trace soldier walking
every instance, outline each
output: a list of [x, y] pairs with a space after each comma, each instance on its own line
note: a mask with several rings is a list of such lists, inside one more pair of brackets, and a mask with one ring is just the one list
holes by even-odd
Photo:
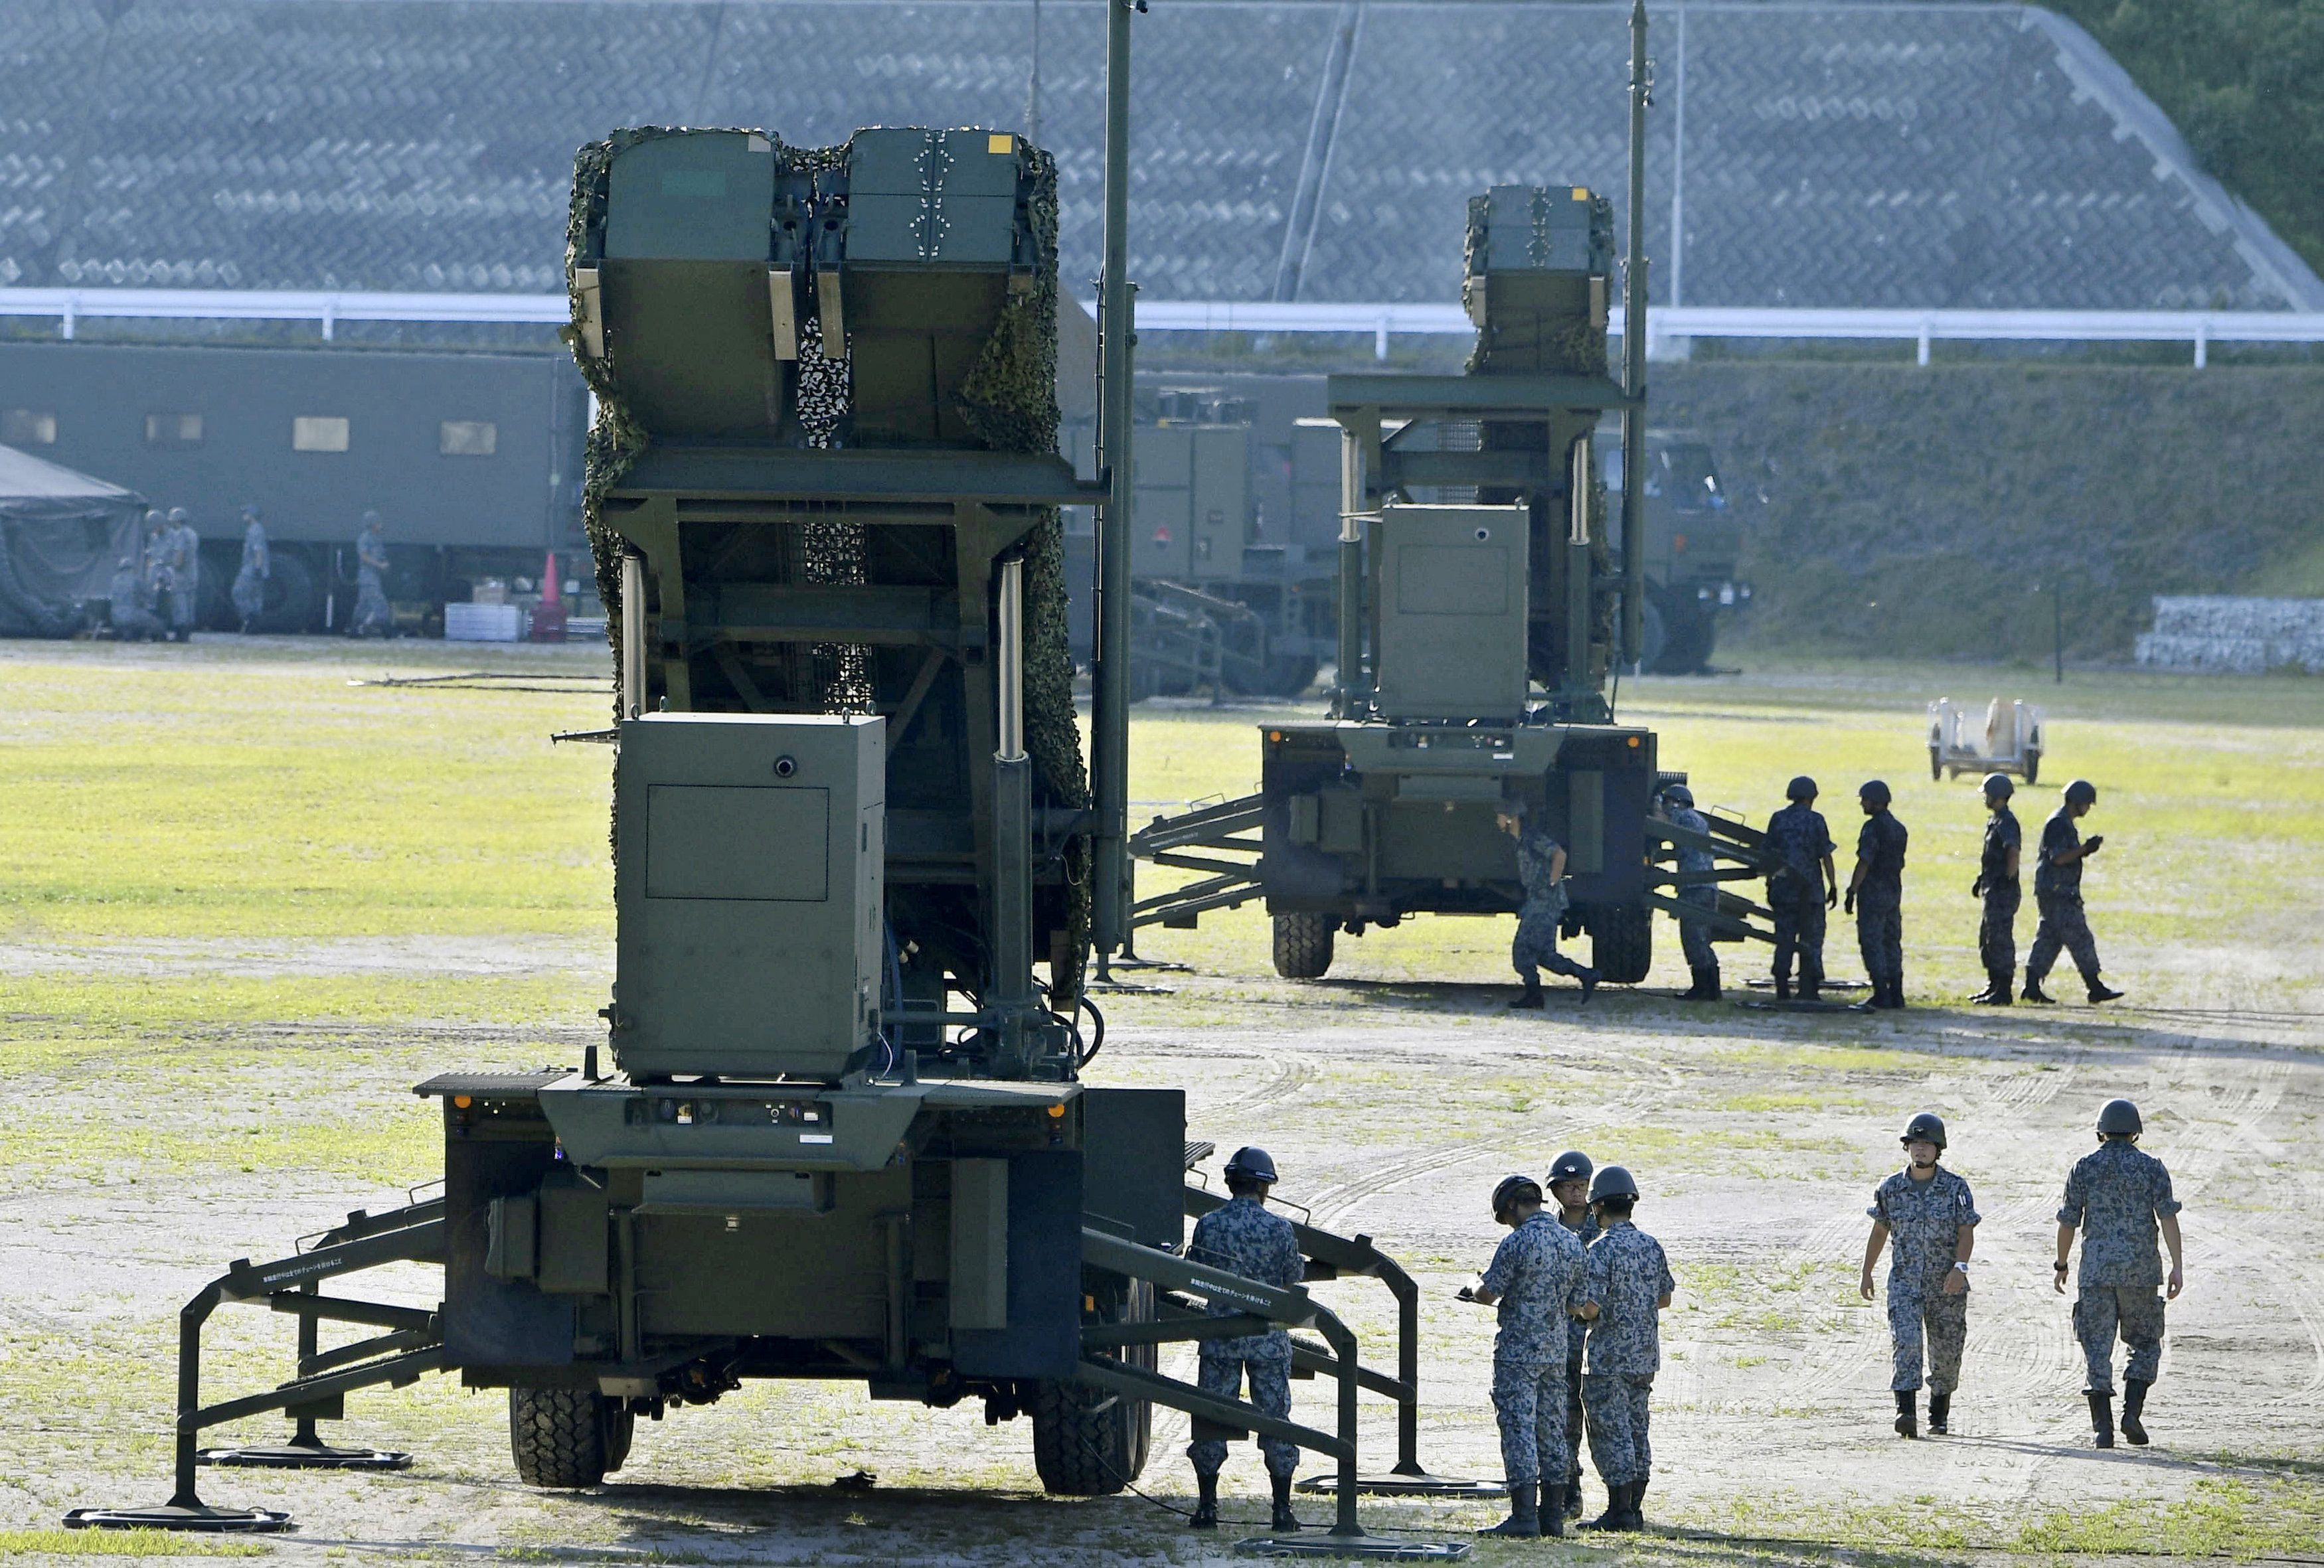
[[1497, 826], [1517, 840], [1516, 855], [1522, 893], [1517, 928], [1512, 945], [1511, 963], [1523, 982], [1523, 990], [1508, 1005], [1517, 1009], [1542, 1009], [1545, 1004], [1538, 970], [1543, 967], [1580, 981], [1582, 1003], [1586, 1004], [1600, 978], [1599, 971], [1561, 955], [1557, 949], [1559, 925], [1569, 902], [1565, 885], [1566, 851], [1543, 828], [1528, 820], [1531, 809], [1524, 799], [1504, 799], [1498, 807]]
[[231, 588], [232, 602], [239, 618], [239, 632], [248, 634], [263, 612], [266, 585], [271, 576], [271, 556], [268, 537], [255, 504], [245, 504], [240, 511], [245, 525], [239, 568]]
[[1568, 1351], [1572, 1334], [1568, 1316], [1583, 1306], [1584, 1250], [1572, 1231], [1543, 1210], [1543, 1188], [1529, 1176], [1516, 1174], [1498, 1184], [1492, 1198], [1495, 1220], [1512, 1231], [1500, 1243], [1478, 1287], [1462, 1289], [1461, 1298], [1498, 1308], [1492, 1392], [1511, 1507], [1509, 1517], [1479, 1534], [1523, 1538], [1564, 1535], [1564, 1511]]
[[1857, 918], [1860, 953], [1872, 985], [1872, 995], [1856, 1005], [1858, 1011], [1904, 1008], [1901, 913], [1902, 879], [1908, 837], [1906, 828], [1890, 813], [1891, 792], [1885, 781], [1872, 779], [1859, 788], [1859, 803], [1867, 819], [1859, 832], [1856, 862], [1846, 896], [1846, 910]]
[[1766, 848], [1782, 862], [1766, 884], [1775, 936], [1773, 975], [1776, 1000], [1789, 1000], [1794, 956], [1799, 965], [1799, 999], [1817, 1001], [1823, 976], [1823, 950], [1827, 911], [1838, 904], [1840, 893], [1832, 858], [1836, 847], [1823, 816], [1813, 809], [1819, 789], [1812, 777], [1795, 776], [1786, 788], [1788, 805], [1770, 816], [1766, 834]]
[[1877, 1191], [1868, 1213], [1874, 1221], [1865, 1250], [1859, 1291], [1867, 1302], [1875, 1296], [1874, 1268], [1885, 1246], [1893, 1245], [1887, 1287], [1887, 1313], [1892, 1340], [1895, 1431], [1908, 1439], [1916, 1435], [1915, 1396], [1922, 1386], [1924, 1335], [1928, 1360], [1928, 1429], [1932, 1435], [1948, 1433], [1950, 1398], [1957, 1387], [1965, 1340], [1969, 1265], [1978, 1216], [1967, 1182], [1938, 1165], [1948, 1141], [1942, 1119], [1925, 1111], [1912, 1118], [1900, 1139], [1910, 1163], [1904, 1171], [1890, 1176]]
[[2039, 923], [2027, 963], [2023, 1000], [2052, 1004], [2056, 999], [2045, 993], [2042, 985], [2061, 950], [2070, 954], [2086, 985], [2088, 1000], [2094, 1003], [2118, 999], [2123, 993], [2106, 985], [2100, 976], [2100, 962], [2085, 915], [2081, 892], [2082, 862], [2103, 847], [2103, 835], [2082, 840], [2075, 823], [2095, 806], [2096, 786], [2084, 779], [2066, 785], [2060, 807], [2045, 823], [2038, 849], [2034, 884]]
[[392, 629], [392, 614], [383, 593], [383, 577], [390, 567], [384, 543], [384, 524], [378, 512], [367, 511], [363, 514], [364, 526], [355, 541], [358, 568], [356, 602], [347, 630], [350, 637], [387, 636]]
[[[1594, 1167], [1587, 1154], [1572, 1149], [1558, 1156], [1548, 1172], [1549, 1195], [1558, 1206], [1557, 1219], [1585, 1249], [1601, 1231], [1587, 1201]], [[1584, 1434], [1584, 1408], [1582, 1396], [1582, 1365], [1585, 1333], [1580, 1324], [1572, 1324], [1567, 1356], [1566, 1398], [1566, 1477], [1563, 1514], [1569, 1519], [1579, 1518], [1582, 1508], [1581, 1456]]]
[[2016, 972], [2014, 921], [2021, 902], [2020, 862], [2021, 830], [2009, 804], [2015, 783], [2006, 773], [1990, 772], [1983, 781], [1984, 801], [1989, 815], [1983, 839], [1978, 873], [1972, 884], [1971, 894], [1983, 901], [1978, 936], [1980, 960], [1987, 976], [1987, 987], [1967, 999], [1978, 1004], [2010, 1005]]
[[1592, 1461], [1609, 1493], [1606, 1512], [1581, 1527], [1628, 1532], [1643, 1528], [1642, 1501], [1651, 1476], [1649, 1423], [1652, 1384], [1659, 1365], [1658, 1314], [1671, 1304], [1675, 1285], [1660, 1244], [1636, 1227], [1630, 1217], [1638, 1196], [1637, 1185], [1622, 1167], [1607, 1167], [1597, 1172], [1591, 1189], [1591, 1205], [1603, 1231], [1585, 1252], [1584, 1302], [1581, 1314], [1589, 1324], [1584, 1396]]
[[[1198, 1220], [1187, 1246], [1187, 1259], [1286, 1290], [1302, 1283], [1305, 1268], [1292, 1224], [1264, 1207], [1277, 1174], [1270, 1156], [1262, 1148], [1246, 1146], [1232, 1156], [1223, 1171], [1231, 1201]], [[1205, 1393], [1238, 1399], [1247, 1374], [1250, 1403], [1268, 1415], [1288, 1418], [1291, 1348], [1287, 1332], [1279, 1326], [1257, 1335], [1201, 1341], [1198, 1387]], [[1273, 1530], [1294, 1532], [1301, 1527], [1289, 1500], [1299, 1450], [1288, 1441], [1262, 1434], [1256, 1439], [1273, 1485]], [[1198, 1434], [1186, 1452], [1197, 1476], [1200, 1500], [1189, 1526], [1202, 1531], [1218, 1527], [1217, 1481], [1227, 1452], [1224, 1439]], [[1211, 1315], [1232, 1316], [1239, 1309], [1213, 1302]]]
[[[1690, 967], [1692, 983], [1689, 991], [1680, 994], [1678, 1000], [1717, 1001], [1721, 999], [1720, 966], [1707, 918], [1682, 915], [1678, 920], [1683, 952]], [[1692, 791], [1683, 784], [1672, 784], [1662, 789], [1663, 816], [1673, 826], [1706, 837], [1709, 831], [1707, 821], [1695, 810]], [[1715, 881], [1680, 886], [1676, 890], [1677, 901], [1707, 913], [1716, 912], [1718, 890]], [[1709, 873], [1715, 871], [1716, 861], [1709, 850], [1694, 845], [1677, 845], [1675, 863], [1680, 873]]]
[[[2163, 1162], [2135, 1148], [2144, 1121], [2133, 1102], [2119, 1098], [2105, 1104], [2096, 1122], [2099, 1147], [2077, 1163], [2068, 1179], [2058, 1221], [2053, 1289], [2064, 1294], [2073, 1237], [2079, 1229], [2083, 1237], [2072, 1323], [2085, 1354], [2088, 1372], [2087, 1394], [2097, 1448], [2114, 1447], [2112, 1350], [2117, 1333], [2130, 1351], [2125, 1372], [2121, 1432], [2135, 1446], [2149, 1442], [2143, 1422], [2144, 1406], [2158, 1373], [2167, 1302], [2183, 1289], [2181, 1234], [2169, 1175]], [[2156, 1246], [2158, 1230], [2172, 1256], [2166, 1282]]]
[[180, 507], [170, 510], [162, 552], [168, 568], [167, 618], [171, 640], [189, 642], [198, 613], [199, 577], [199, 538], [185, 508]]

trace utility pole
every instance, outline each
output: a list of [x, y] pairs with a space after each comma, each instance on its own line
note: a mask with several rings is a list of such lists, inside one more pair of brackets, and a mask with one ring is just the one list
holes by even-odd
[[1132, 401], [1133, 289], [1127, 276], [1128, 139], [1131, 14], [1145, 9], [1145, 0], [1105, 0], [1108, 15], [1102, 269], [1099, 281], [1100, 402], [1097, 461], [1110, 485], [1097, 530], [1092, 775], [1097, 824], [1093, 840], [1092, 941], [1101, 961], [1127, 943], [1130, 920], [1127, 836], [1130, 560], [1134, 484], [1131, 424]]

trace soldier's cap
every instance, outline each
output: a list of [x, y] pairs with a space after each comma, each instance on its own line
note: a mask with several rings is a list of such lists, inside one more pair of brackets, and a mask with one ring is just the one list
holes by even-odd
[[1945, 1124], [1941, 1117], [1932, 1112], [1923, 1111], [1912, 1118], [1900, 1139], [1900, 1143], [1905, 1145], [1923, 1140], [1932, 1142], [1941, 1152], [1948, 1147]]
[[1786, 798], [1794, 801], [1812, 799], [1818, 796], [1819, 790], [1815, 779], [1809, 776], [1800, 775], [1792, 779], [1786, 788]]
[[1511, 1212], [1520, 1204], [1540, 1204], [1543, 1200], [1542, 1187], [1532, 1176], [1522, 1174], [1513, 1174], [1504, 1177], [1497, 1185], [1492, 1195], [1492, 1213], [1497, 1219]]
[[1859, 798], [1880, 806], [1886, 806], [1892, 801], [1892, 795], [1889, 786], [1883, 780], [1876, 779], [1867, 781], [1859, 787]]
[[239, 515], [249, 520], [257, 520], [261, 514], [258, 506], [254, 503], [244, 503], [240, 509]]
[[2014, 781], [2007, 774], [1997, 771], [1987, 774], [1982, 782], [1982, 791], [1987, 798], [1998, 797], [2007, 798], [2014, 795]]
[[1612, 1198], [1626, 1198], [1635, 1201], [1640, 1196], [1636, 1182], [1626, 1169], [1618, 1166], [1608, 1166], [1597, 1171], [1590, 1193], [1590, 1202], [1595, 1204]]
[[2087, 779], [2077, 779], [2064, 787], [2063, 798], [2070, 804], [2094, 804], [2098, 794], [2095, 785]]
[[1497, 804], [1496, 809], [1497, 815], [1520, 819], [1526, 818], [1530, 813], [1530, 803], [1522, 797], [1502, 798]]
[[175, 525], [189, 521], [189, 514], [186, 509], [180, 506], [169, 509], [168, 521]]
[[1231, 1182], [1248, 1179], [1272, 1185], [1278, 1179], [1275, 1165], [1267, 1150], [1254, 1146], [1247, 1146], [1237, 1150], [1224, 1167], [1225, 1178]]
[[1685, 784], [1674, 783], [1664, 787], [1661, 792], [1663, 798], [1667, 802], [1688, 807], [1694, 806], [1694, 798], [1690, 789]]
[[1594, 1165], [1587, 1155], [1577, 1150], [1570, 1150], [1558, 1156], [1548, 1171], [1548, 1180], [1553, 1185], [1574, 1179], [1587, 1179], [1594, 1174]]
[[2097, 1132], [2108, 1136], [2135, 1135], [2143, 1133], [2143, 1119], [2135, 1104], [2128, 1100], [2118, 1098], [2108, 1102], [2102, 1109], [2097, 1121]]

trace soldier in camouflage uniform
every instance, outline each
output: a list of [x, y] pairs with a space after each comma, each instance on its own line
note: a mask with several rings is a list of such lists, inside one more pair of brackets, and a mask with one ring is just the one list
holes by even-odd
[[1839, 901], [1839, 884], [1831, 857], [1836, 848], [1823, 816], [1812, 808], [1819, 793], [1814, 779], [1803, 775], [1791, 779], [1786, 793], [1791, 804], [1771, 816], [1766, 833], [1766, 849], [1783, 862], [1767, 882], [1767, 899], [1773, 917], [1775, 941], [1773, 973], [1776, 1000], [1789, 999], [1794, 956], [1799, 965], [1799, 997], [1805, 1001], [1817, 1001], [1822, 979], [1826, 912]]
[[[1721, 999], [1720, 966], [1707, 919], [1681, 916], [1678, 922], [1683, 951], [1690, 968], [1692, 985], [1679, 1000], [1717, 1001]], [[1695, 808], [1692, 791], [1683, 784], [1672, 784], [1660, 794], [1660, 815], [1674, 826], [1707, 836], [1709, 825]], [[1678, 887], [1675, 897], [1679, 902], [1711, 913], [1717, 909], [1718, 888], [1712, 881]], [[1707, 873], [1715, 871], [1716, 860], [1709, 851], [1687, 844], [1676, 848], [1676, 867], [1680, 873]]]
[[1557, 949], [1559, 925], [1568, 905], [1564, 879], [1567, 853], [1545, 830], [1529, 822], [1530, 807], [1521, 798], [1502, 801], [1496, 818], [1501, 830], [1517, 839], [1517, 861], [1523, 897], [1510, 959], [1525, 987], [1509, 1004], [1512, 1008], [1540, 1009], [1545, 1004], [1538, 971], [1541, 967], [1579, 980], [1582, 1002], [1586, 1004], [1600, 978], [1598, 971], [1561, 955]]
[[1970, 892], [1982, 901], [1978, 942], [1980, 959], [1987, 976], [1987, 987], [1968, 998], [1974, 1003], [2007, 1006], [2013, 998], [2015, 972], [2015, 918], [2021, 903], [2020, 855], [2022, 838], [2020, 826], [2008, 803], [2014, 794], [2014, 783], [2007, 774], [1996, 771], [1983, 780], [1984, 800], [1989, 814], [1982, 844], [1979, 871]]
[[268, 538], [256, 505], [244, 505], [240, 513], [245, 523], [239, 568], [231, 588], [231, 598], [239, 618], [239, 630], [246, 635], [263, 612], [266, 585], [271, 574], [271, 554]]
[[114, 638], [119, 641], [157, 641], [166, 638], [166, 629], [146, 603], [146, 579], [136, 557], [123, 557], [110, 582], [109, 622]]
[[384, 524], [378, 512], [368, 511], [363, 514], [364, 526], [355, 541], [358, 595], [347, 631], [349, 637], [387, 636], [392, 629], [392, 613], [383, 591], [383, 576], [391, 566], [384, 546]]
[[[1571, 1332], [1568, 1315], [1582, 1307], [1583, 1247], [1568, 1229], [1544, 1211], [1542, 1187], [1526, 1176], [1511, 1176], [1496, 1186], [1492, 1204], [1497, 1222], [1510, 1228], [1477, 1287], [1462, 1291], [1462, 1298], [1498, 1307], [1492, 1393], [1512, 1508], [1508, 1519], [1480, 1534], [1523, 1537], [1564, 1535], [1566, 1374]], [[1551, 1467], [1558, 1478], [1544, 1485], [1544, 1466]]]
[[[1558, 1206], [1557, 1219], [1585, 1249], [1601, 1232], [1597, 1218], [1589, 1207], [1588, 1194], [1594, 1167], [1587, 1154], [1571, 1149], [1556, 1158], [1548, 1173], [1549, 1195]], [[1567, 1360], [1566, 1402], [1567, 1475], [1563, 1512], [1567, 1518], [1579, 1518], [1582, 1510], [1581, 1457], [1585, 1428], [1582, 1396], [1584, 1331], [1579, 1324], [1572, 1325]]]
[[[2114, 1447], [2111, 1357], [2116, 1333], [2131, 1349], [2126, 1370], [2121, 1430], [2132, 1443], [2143, 1446], [2149, 1440], [2142, 1421], [2144, 1404], [2158, 1374], [2167, 1299], [2175, 1299], [2183, 1287], [2182, 1242], [2169, 1174], [2163, 1163], [2135, 1148], [2144, 1122], [2134, 1102], [2117, 1099], [2103, 1107], [2096, 1125], [2100, 1147], [2077, 1163], [2068, 1180], [2058, 1220], [2053, 1288], [2064, 1293], [2073, 1237], [2079, 1229], [2083, 1238], [2072, 1323], [2086, 1356], [2089, 1379], [2086, 1391], [2098, 1448]], [[2156, 1244], [2158, 1231], [2172, 1257], [2166, 1281]]]
[[1957, 1386], [1965, 1341], [1969, 1265], [1978, 1216], [1968, 1183], [1938, 1165], [1948, 1140], [1941, 1118], [1925, 1111], [1913, 1117], [1901, 1138], [1911, 1165], [1881, 1184], [1868, 1212], [1874, 1222], [1866, 1247], [1859, 1288], [1864, 1300], [1875, 1298], [1873, 1271], [1884, 1247], [1894, 1241], [1887, 1287], [1887, 1312], [1892, 1340], [1896, 1433], [1909, 1438], [1916, 1434], [1915, 1396], [1923, 1382], [1923, 1342], [1925, 1333], [1929, 1365], [1928, 1426], [1932, 1435], [1948, 1433], [1950, 1397]]
[[141, 606], [159, 619], [165, 607], [164, 602], [174, 583], [169, 562], [172, 541], [170, 523], [163, 511], [150, 508], [144, 518], [145, 533], [143, 544]]
[[2080, 881], [2083, 861], [2102, 848], [2103, 835], [2082, 840], [2075, 823], [2093, 807], [2097, 796], [2095, 786], [2079, 779], [2066, 786], [2060, 808], [2045, 822], [2038, 851], [2034, 886], [2040, 921], [2028, 959], [2022, 999], [2044, 1004], [2055, 1001], [2041, 986], [2061, 950], [2070, 954], [2086, 984], [2088, 999], [2093, 1003], [2117, 999], [2124, 993], [2107, 986], [2100, 977], [2100, 962], [2084, 913]]
[[1857, 918], [1860, 950], [1872, 988], [1872, 995], [1856, 1006], [1860, 1010], [1904, 1008], [1901, 927], [1902, 874], [1905, 862], [1908, 831], [1890, 812], [1891, 792], [1884, 781], [1873, 779], [1859, 788], [1859, 801], [1867, 819], [1859, 834], [1856, 863], [1846, 896], [1846, 909]]
[[199, 538], [185, 508], [171, 509], [163, 549], [169, 570], [169, 590], [166, 595], [168, 623], [172, 641], [189, 641], [198, 616], [199, 590]]
[[1597, 1171], [1591, 1191], [1591, 1204], [1603, 1231], [1585, 1252], [1584, 1302], [1580, 1315], [1589, 1322], [1585, 1394], [1592, 1461], [1609, 1493], [1606, 1512], [1582, 1527], [1621, 1531], [1643, 1528], [1641, 1504], [1651, 1476], [1649, 1423], [1652, 1384], [1659, 1364], [1658, 1313], [1671, 1303], [1675, 1286], [1660, 1244], [1636, 1227], [1629, 1218], [1638, 1195], [1636, 1184], [1622, 1167], [1608, 1167]]
[[[1302, 1283], [1305, 1267], [1292, 1224], [1264, 1207], [1277, 1174], [1270, 1157], [1259, 1148], [1240, 1148], [1224, 1169], [1231, 1201], [1198, 1219], [1186, 1250], [1188, 1260], [1226, 1269], [1260, 1283], [1287, 1289]], [[1288, 1418], [1291, 1348], [1287, 1332], [1278, 1326], [1260, 1335], [1201, 1341], [1198, 1382], [1203, 1392], [1238, 1399], [1247, 1374], [1250, 1403], [1268, 1415]], [[1199, 1422], [1194, 1441], [1186, 1451], [1198, 1480], [1199, 1501], [1190, 1526], [1203, 1531], [1217, 1528], [1217, 1483], [1227, 1449], [1224, 1439], [1205, 1435]], [[1294, 1532], [1301, 1526], [1291, 1510], [1290, 1491], [1300, 1450], [1281, 1438], [1260, 1435], [1257, 1441], [1273, 1485], [1273, 1529]], [[1234, 1316], [1238, 1308], [1213, 1302], [1212, 1315]]]

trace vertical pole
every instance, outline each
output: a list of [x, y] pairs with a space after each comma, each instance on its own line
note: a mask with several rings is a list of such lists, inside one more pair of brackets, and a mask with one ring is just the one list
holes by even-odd
[[1029, 877], [1029, 761], [1025, 750], [1022, 687], [1022, 561], [1012, 558], [1001, 564], [999, 590], [997, 746], [993, 760], [995, 876], [992, 902], [991, 1000], [1006, 1014], [1020, 1012], [1032, 993]]
[[1131, 8], [1139, 0], [1108, 0], [1102, 254], [1100, 281], [1100, 413], [1097, 460], [1110, 484], [1097, 526], [1092, 770], [1097, 825], [1093, 837], [1093, 945], [1101, 955], [1120, 947], [1129, 931], [1127, 731], [1130, 656], [1129, 611], [1134, 475], [1131, 426], [1132, 291], [1127, 276], [1128, 140]]
[[1684, 248], [1683, 204], [1684, 138], [1686, 131], [1687, 7], [1684, 0], [1680, 0], [1676, 7], [1677, 29], [1675, 48], [1671, 235], [1670, 281], [1669, 305], [1674, 309], [1682, 306]]
[[[1352, 719], [1362, 717], [1365, 690], [1362, 669], [1363, 631], [1362, 619], [1364, 555], [1361, 517], [1366, 503], [1365, 443], [1358, 427], [1342, 426], [1341, 525], [1339, 542], [1337, 673], [1333, 714], [1335, 718]], [[1378, 430], [1378, 410], [1368, 408], [1356, 410], [1359, 421], [1370, 421], [1369, 430]]]
[[1634, 0], [1630, 19], [1629, 145], [1627, 254], [1624, 270], [1624, 363], [1622, 545], [1622, 662], [1636, 665], [1642, 657], [1645, 582], [1643, 496], [1646, 321], [1646, 263], [1643, 244], [1645, 198], [1646, 111], [1650, 103], [1650, 77], [1646, 54], [1647, 20], [1643, 0]]
[[645, 695], [644, 623], [646, 613], [642, 558], [632, 550], [622, 555], [620, 565], [620, 584], [622, 624], [619, 719], [638, 718], [644, 710]]
[[[309, 1366], [318, 1355], [319, 1347], [318, 1319], [313, 1313], [300, 1314], [297, 1328], [298, 1376], [309, 1376]], [[318, 1448], [322, 1445], [312, 1414], [302, 1414], [294, 1417], [294, 1430], [290, 1445]], [[318, 1283], [310, 1279], [301, 1286], [301, 1293], [310, 1296], [319, 1294]]]

